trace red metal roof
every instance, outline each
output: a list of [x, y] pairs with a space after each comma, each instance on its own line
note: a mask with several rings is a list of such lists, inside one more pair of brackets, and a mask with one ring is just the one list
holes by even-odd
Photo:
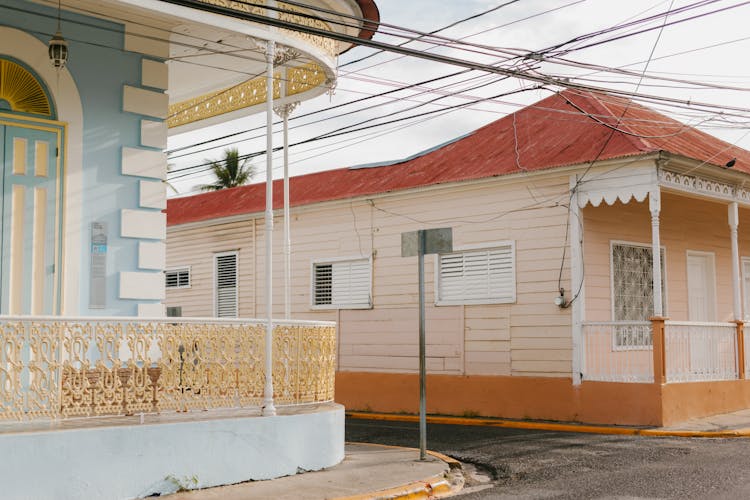
[[[716, 165], [723, 165], [732, 158], [738, 158], [734, 169], [750, 174], [750, 153], [668, 117], [654, 110], [611, 95], [567, 90], [556, 94], [487, 125], [460, 139], [411, 159], [382, 166], [359, 168], [344, 168], [292, 177], [290, 181], [290, 204], [294, 206], [355, 197], [451, 182], [485, 178], [527, 171], [534, 171], [607, 159], [664, 151]], [[261, 183], [167, 200], [168, 226], [242, 214], [262, 212], [265, 206], [265, 183]], [[281, 208], [283, 201], [282, 180], [274, 181], [274, 207]]]

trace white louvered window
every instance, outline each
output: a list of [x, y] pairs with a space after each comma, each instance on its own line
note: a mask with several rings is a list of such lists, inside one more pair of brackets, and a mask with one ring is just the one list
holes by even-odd
[[465, 304], [510, 303], [515, 302], [515, 250], [513, 242], [504, 242], [491, 247], [479, 248], [439, 255], [437, 259], [437, 304]]
[[232, 251], [231, 253], [224, 253], [215, 255], [215, 316], [222, 318], [233, 318], [238, 316], [238, 276], [237, 253]]
[[369, 259], [350, 259], [333, 261], [319, 262], [313, 263], [312, 306], [320, 308], [351, 309], [371, 307], [371, 263]]
[[169, 269], [165, 271], [165, 286], [167, 289], [184, 288], [188, 288], [191, 286], [190, 279], [190, 267], [186, 268], [181, 268]]

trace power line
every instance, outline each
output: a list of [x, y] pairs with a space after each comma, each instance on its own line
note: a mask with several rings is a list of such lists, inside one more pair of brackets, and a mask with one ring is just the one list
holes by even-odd
[[[444, 108], [428, 111], [405, 117], [398, 118], [381, 123], [366, 125], [355, 129], [347, 130], [351, 127], [341, 127], [316, 136], [289, 144], [289, 147], [310, 143], [320, 140], [333, 138], [352, 133], [403, 121], [433, 115], [437, 113], [445, 112], [446, 110], [462, 108], [472, 104], [519, 93], [529, 90], [527, 87], [522, 89], [505, 92], [491, 96], [477, 99], [468, 103], [463, 103], [455, 105], [449, 108]], [[211, 163], [205, 163], [173, 170], [172, 173], [178, 173], [203, 167], [205, 167]], [[258, 151], [258, 152], [241, 155], [240, 159], [250, 158], [263, 155], [267, 153], [266, 151]], [[284, 148], [280, 146], [273, 148], [273, 152], [282, 150]], [[170, 177], [173, 179], [184, 177], [184, 175]]]

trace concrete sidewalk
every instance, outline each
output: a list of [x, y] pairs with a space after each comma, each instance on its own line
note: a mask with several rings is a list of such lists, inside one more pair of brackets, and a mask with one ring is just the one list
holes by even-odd
[[733, 433], [739, 436], [750, 437], [750, 409], [745, 409], [734, 412], [693, 419], [673, 426], [660, 428], [665, 432], [683, 432], [688, 431], [692, 432], [715, 433]]
[[169, 500], [236, 500], [259, 499], [290, 500], [355, 499], [434, 498], [448, 494], [460, 488], [463, 483], [459, 462], [432, 452], [425, 461], [419, 461], [419, 451], [415, 449], [368, 444], [346, 443], [345, 458], [341, 464], [321, 471], [310, 472], [272, 480], [248, 482], [234, 485], [178, 493], [168, 496]]

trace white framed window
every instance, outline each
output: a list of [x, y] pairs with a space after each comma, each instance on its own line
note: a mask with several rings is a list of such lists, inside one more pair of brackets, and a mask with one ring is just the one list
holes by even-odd
[[372, 271], [372, 263], [370, 258], [343, 258], [313, 261], [312, 266], [312, 275], [311, 306], [315, 309], [363, 309], [372, 307], [371, 293]]
[[465, 248], [459, 251], [438, 255], [436, 261], [437, 290], [436, 305], [513, 303], [516, 299], [515, 266], [515, 244], [512, 240], [478, 247]]
[[[612, 317], [614, 321], [633, 322], [648, 321], [654, 314], [653, 293], [653, 259], [652, 247], [646, 244], [612, 241], [610, 247], [611, 288], [612, 304]], [[643, 349], [652, 347], [652, 339], [650, 328], [634, 328], [628, 325], [615, 327], [613, 342], [614, 349]], [[661, 247], [661, 265], [663, 314], [666, 314], [666, 294], [665, 249]]]
[[214, 255], [215, 270], [214, 289], [215, 316], [221, 318], [231, 318], [238, 317], [238, 253], [235, 251], [231, 252], [218, 253]]
[[173, 268], [165, 270], [165, 286], [167, 289], [190, 288], [191, 284], [190, 267], [183, 267], [179, 268]]

